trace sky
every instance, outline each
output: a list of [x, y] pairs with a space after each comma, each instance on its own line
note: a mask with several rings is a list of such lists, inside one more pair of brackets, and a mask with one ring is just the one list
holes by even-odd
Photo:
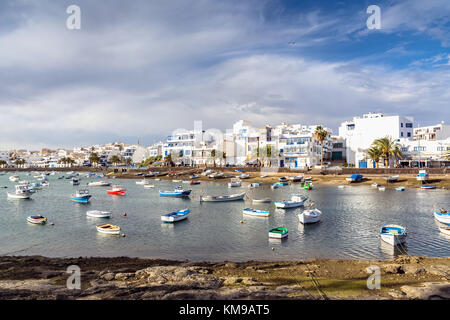
[[[175, 128], [194, 129], [194, 121], [202, 120], [204, 129], [215, 128], [224, 132], [240, 119], [250, 120], [256, 126], [285, 122], [309, 125], [321, 124], [332, 129], [336, 135], [340, 123], [368, 112], [378, 112], [415, 117], [415, 125], [432, 125], [444, 121], [450, 124], [450, 0], [363, 1], [199, 0], [156, 1], [150, 0], [57, 0], [0, 0], [0, 150], [15, 149], [68, 148], [119, 141], [149, 145], [167, 137]], [[66, 22], [70, 15], [66, 11], [71, 4], [81, 8], [81, 28], [76, 30], [67, 29]], [[368, 29], [366, 22], [372, 14], [365, 12], [370, 5], [379, 5], [381, 29]]]

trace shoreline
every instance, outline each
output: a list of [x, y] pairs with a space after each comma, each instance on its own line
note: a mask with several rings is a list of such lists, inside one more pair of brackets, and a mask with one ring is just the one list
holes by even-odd
[[[48, 258], [40, 256], [0, 256], [0, 299], [74, 299], [91, 300], [102, 299], [149, 300], [167, 300], [190, 299], [196, 300], [289, 299], [309, 300], [314, 299], [366, 299], [373, 300], [396, 299], [426, 299], [433, 298], [450, 299], [450, 258], [439, 258], [400, 256], [393, 260], [370, 260], [314, 259], [293, 261], [199, 262], [119, 257], [111, 258]], [[69, 275], [66, 270], [69, 265], [78, 265], [81, 271], [81, 290], [68, 290], [65, 285]], [[380, 290], [368, 290], [367, 279], [371, 274], [366, 269], [370, 266], [380, 267], [381, 285]]]

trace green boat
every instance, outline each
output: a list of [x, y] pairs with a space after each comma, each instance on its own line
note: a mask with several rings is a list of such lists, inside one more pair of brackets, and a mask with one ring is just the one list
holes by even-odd
[[279, 228], [274, 228], [269, 230], [269, 238], [275, 238], [279, 239], [284, 238], [288, 236], [288, 232], [287, 228], [283, 227], [277, 227]]
[[304, 189], [307, 190], [311, 190], [312, 188], [312, 183], [310, 182], [306, 182], [304, 185]]

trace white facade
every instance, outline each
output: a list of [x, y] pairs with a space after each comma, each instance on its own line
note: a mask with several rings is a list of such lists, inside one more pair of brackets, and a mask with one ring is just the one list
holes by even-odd
[[348, 164], [353, 164], [357, 167], [363, 167], [365, 163], [366, 152], [375, 140], [388, 136], [392, 139], [413, 139], [413, 132], [414, 120], [412, 117], [396, 116], [388, 116], [381, 113], [370, 113], [362, 115], [364, 117], [355, 117], [350, 121], [343, 122], [339, 128], [339, 136], [346, 139], [346, 157]]
[[450, 150], [450, 138], [444, 140], [400, 140], [400, 142], [405, 159], [418, 160], [424, 161], [427, 160], [444, 160], [444, 156], [446, 152]]
[[430, 141], [445, 140], [449, 138], [450, 138], [450, 125], [446, 125], [443, 120], [441, 123], [433, 126], [422, 127], [416, 128], [414, 130], [414, 140], [421, 140]]
[[8, 162], [9, 160], [9, 152], [7, 151], [0, 151], [0, 160], [3, 161]]

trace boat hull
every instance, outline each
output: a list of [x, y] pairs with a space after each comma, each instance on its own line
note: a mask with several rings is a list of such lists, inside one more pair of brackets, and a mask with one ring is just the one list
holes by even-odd
[[243, 212], [243, 214], [251, 216], [263, 217], [267, 217], [271, 214], [270, 213], [269, 211], [257, 210], [248, 209], [244, 209]]
[[278, 239], [282, 239], [288, 237], [288, 232], [284, 233], [270, 232], [269, 230], [269, 235], [268, 233], [269, 238]]
[[101, 226], [96, 226], [97, 231], [100, 233], [112, 235], [116, 235], [120, 234], [120, 228], [109, 229], [101, 228]]
[[89, 217], [96, 218], [109, 218], [111, 217], [111, 213], [110, 212], [102, 211], [97, 211], [93, 210], [95, 211], [89, 211], [85, 214]]
[[307, 210], [302, 212], [298, 214], [298, 218], [301, 223], [304, 224], [318, 223], [321, 219], [321, 213], [319, 210], [315, 209], [316, 210]]
[[91, 196], [85, 196], [83, 197], [70, 197], [71, 201], [79, 203], [88, 203], [90, 200]]
[[31, 197], [31, 195], [29, 194], [21, 194], [7, 193], [9, 199], [19, 199], [17, 200], [24, 199], [30, 199]]
[[234, 201], [243, 200], [245, 196], [245, 193], [241, 193], [243, 194], [228, 197], [220, 196], [214, 197], [216, 196], [204, 196], [206, 197], [201, 196], [200, 201], [203, 202], [223, 202]]
[[270, 203], [271, 201], [271, 199], [270, 198], [267, 198], [263, 199], [253, 199], [252, 202], [255, 203]]
[[406, 235], [401, 235], [385, 234], [381, 234], [380, 236], [382, 241], [383, 241], [391, 245], [395, 246], [406, 242]]
[[449, 225], [450, 225], [450, 214], [448, 213], [435, 212], [434, 215], [435, 219], [442, 223]]
[[160, 191], [160, 196], [165, 197], [188, 197], [190, 195], [191, 191], [192, 190], [185, 190], [180, 192], [166, 191]]

